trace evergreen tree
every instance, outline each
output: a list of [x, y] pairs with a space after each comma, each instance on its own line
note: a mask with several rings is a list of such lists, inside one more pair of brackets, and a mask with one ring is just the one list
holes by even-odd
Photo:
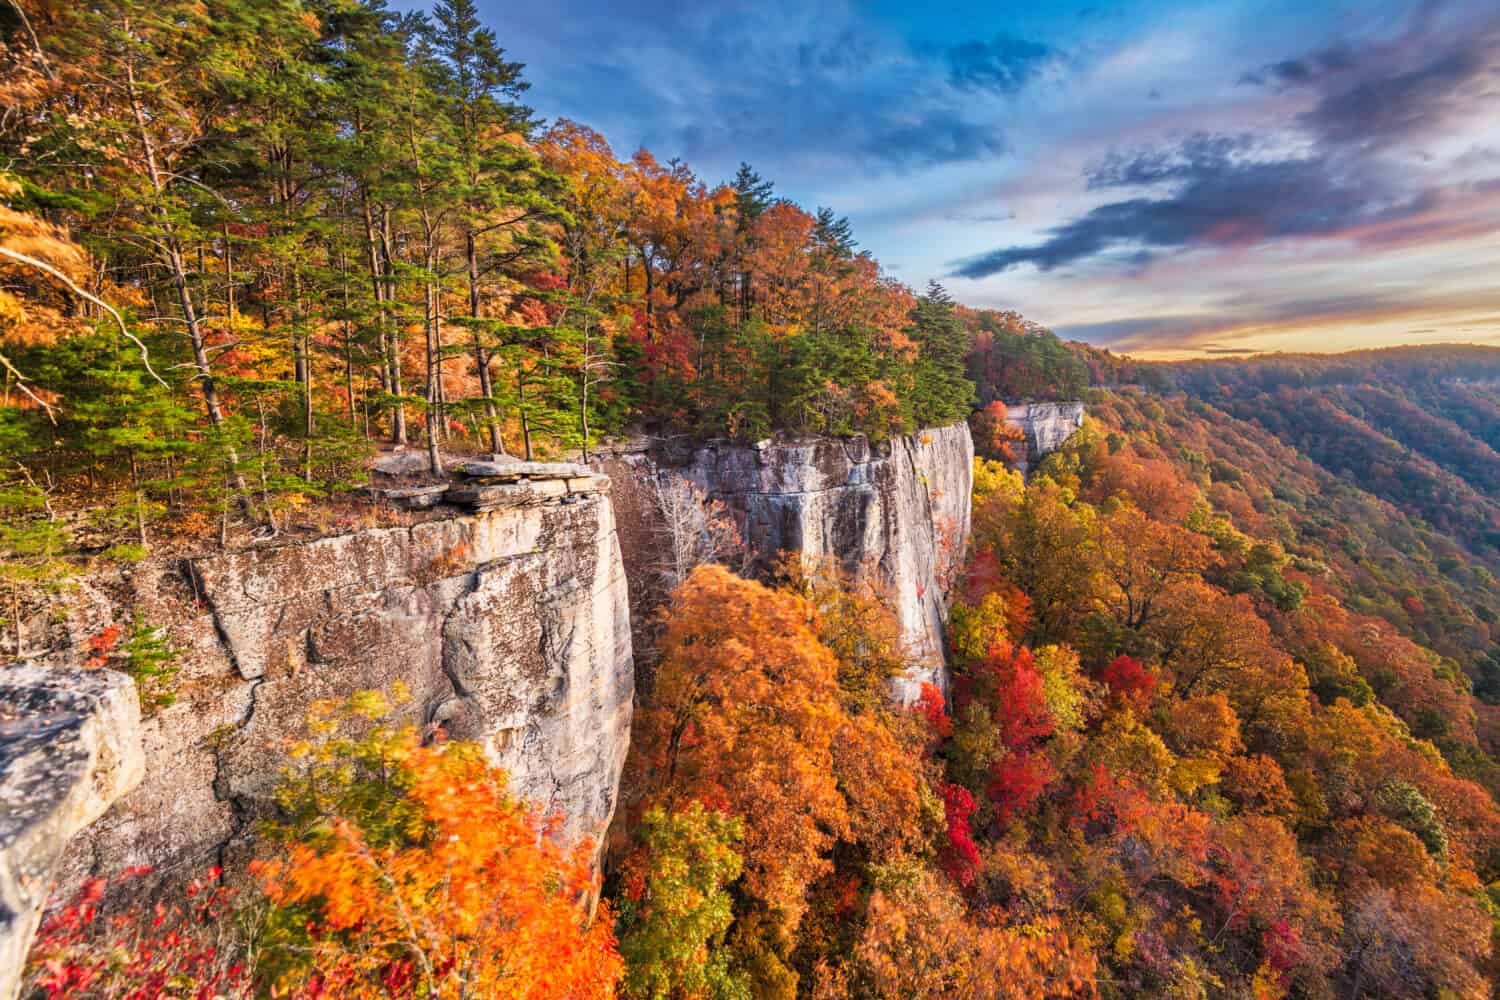
[[919, 357], [912, 371], [911, 397], [914, 416], [919, 425], [943, 424], [966, 418], [970, 414], [975, 385], [966, 376], [966, 360], [972, 345], [972, 339], [957, 316], [954, 302], [944, 287], [934, 280], [930, 282], [925, 294], [919, 298], [911, 317], [911, 335], [919, 349]]
[[731, 184], [736, 196], [736, 206], [737, 216], [743, 228], [760, 216], [775, 202], [774, 191], [774, 183], [761, 177], [748, 163], [742, 161]]
[[816, 214], [814, 237], [817, 246], [825, 252], [841, 258], [852, 257], [858, 244], [853, 237], [851, 224], [847, 217], [837, 217], [831, 208], [819, 207]]

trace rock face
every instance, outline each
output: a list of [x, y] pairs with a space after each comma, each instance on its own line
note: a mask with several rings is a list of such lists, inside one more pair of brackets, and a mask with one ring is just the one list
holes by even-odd
[[114, 801], [139, 784], [145, 772], [137, 696], [132, 680], [109, 670], [59, 670], [25, 664], [0, 668], [0, 1000], [10, 1000], [16, 995], [24, 960], [66, 844], [73, 835], [100, 817]]
[[831, 559], [883, 588], [897, 615], [914, 668], [900, 681], [896, 695], [907, 702], [915, 699], [924, 680], [945, 684], [943, 629], [946, 618], [945, 590], [948, 577], [960, 564], [969, 534], [973, 447], [967, 424], [954, 424], [872, 444], [864, 439], [780, 439], [749, 445], [715, 443], [695, 448], [675, 448], [663, 441], [632, 453], [611, 455], [599, 461], [614, 482], [632, 588], [649, 613], [652, 570], [665, 528], [652, 498], [655, 476], [684, 479], [731, 510], [755, 561], [764, 568], [782, 552], [799, 552], [816, 560]]
[[626, 583], [608, 494], [595, 491], [479, 514], [452, 514], [406, 527], [377, 529], [191, 560], [179, 576], [136, 581], [135, 609], [177, 618], [172, 630], [182, 643], [177, 701], [145, 723], [147, 779], [70, 847], [67, 862], [71, 879], [143, 863], [170, 870], [241, 852], [251, 820], [266, 808], [277, 780], [282, 746], [301, 735], [310, 703], [403, 682], [412, 694], [404, 713], [417, 724], [440, 723], [455, 737], [478, 740], [510, 776], [512, 791], [566, 817], [565, 836], [600, 840], [614, 812], [618, 780], [628, 746], [634, 679]]
[[1081, 402], [1062, 402], [1058, 403], [1025, 403], [1008, 406], [1006, 423], [1019, 429], [1026, 435], [1027, 455], [1017, 463], [1021, 472], [1025, 473], [1046, 455], [1059, 449], [1073, 433], [1082, 427], [1085, 414], [1085, 405]]

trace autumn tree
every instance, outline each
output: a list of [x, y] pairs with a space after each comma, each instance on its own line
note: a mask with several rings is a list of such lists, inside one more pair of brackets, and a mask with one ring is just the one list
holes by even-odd
[[725, 887], [740, 876], [743, 861], [733, 848], [743, 829], [741, 821], [707, 809], [696, 800], [678, 813], [668, 814], [659, 807], [647, 812], [640, 827], [638, 848], [627, 861], [620, 904], [620, 950], [628, 965], [624, 988], [627, 996], [658, 998], [689, 997], [731, 997], [746, 994], [743, 973], [736, 970], [724, 940], [733, 921], [732, 900]]
[[323, 995], [439, 997], [610, 997], [621, 970], [607, 905], [591, 915], [588, 905], [595, 895], [591, 845], [566, 849], [558, 844], [556, 822], [508, 796], [504, 775], [488, 765], [479, 746], [455, 741], [424, 745], [415, 730], [382, 723], [390, 709], [384, 697], [366, 692], [353, 698], [344, 711], [373, 724], [362, 736], [341, 733], [337, 706], [317, 705], [312, 727], [316, 738], [299, 753], [277, 796], [286, 817], [267, 832], [271, 843], [284, 846], [256, 869], [269, 908], [264, 934], [262, 975], [277, 989], [315, 984]]
[[641, 712], [634, 766], [646, 798], [672, 809], [695, 799], [749, 820], [742, 843], [747, 890], [794, 927], [801, 917], [807, 885], [830, 868], [825, 853], [848, 829], [848, 811], [833, 776], [833, 739], [838, 730], [837, 661], [818, 640], [814, 610], [801, 599], [734, 576], [720, 566], [699, 566], [678, 590], [658, 645], [659, 657], [652, 703]]

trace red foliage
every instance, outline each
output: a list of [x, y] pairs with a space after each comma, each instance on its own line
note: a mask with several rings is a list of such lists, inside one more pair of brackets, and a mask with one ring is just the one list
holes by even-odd
[[[106, 917], [99, 908], [107, 887], [104, 879], [87, 880], [76, 896], [42, 924], [32, 945], [29, 961], [34, 988], [50, 1000], [91, 996], [120, 996], [135, 1000], [234, 998], [251, 996], [251, 980], [243, 965], [218, 947], [216, 925], [232, 918], [233, 892], [216, 884], [221, 872], [216, 866], [188, 886], [184, 905], [131, 908]], [[150, 872], [148, 868], [130, 868], [119, 877], [119, 885]], [[184, 992], [182, 983], [192, 983], [191, 992]]]
[[1106, 818], [1108, 810], [1108, 800], [1114, 786], [1114, 781], [1112, 776], [1103, 764], [1095, 764], [1087, 782], [1075, 792], [1073, 803], [1074, 823], [1080, 826], [1090, 821], [1100, 821]]
[[941, 859], [945, 871], [959, 886], [968, 887], [973, 883], [979, 869], [980, 860], [977, 848], [972, 839], [969, 819], [977, 806], [968, 790], [959, 785], [947, 784], [942, 789], [947, 833], [947, 841], [941, 853]]
[[921, 694], [913, 709], [924, 718], [932, 734], [938, 738], [946, 738], [952, 735], [952, 721], [945, 711], [945, 702], [941, 691], [933, 684], [924, 681], [921, 687]]
[[984, 668], [994, 673], [998, 682], [995, 717], [1002, 739], [1007, 747], [1015, 751], [1025, 750], [1054, 731], [1054, 722], [1046, 704], [1042, 677], [1036, 669], [1031, 651], [1028, 647], [999, 644], [992, 652]]
[[123, 633], [122, 627], [117, 624], [111, 624], [99, 633], [88, 640], [89, 656], [86, 661], [86, 667], [95, 668], [103, 667], [107, 662], [111, 654], [116, 648]]
[[1002, 825], [1029, 808], [1040, 796], [1056, 775], [1050, 760], [1043, 752], [1013, 752], [995, 763], [991, 770], [991, 779], [987, 792], [997, 810], [997, 819]]
[[1108, 664], [1102, 673], [1101, 678], [1109, 688], [1111, 701], [1119, 705], [1127, 705], [1141, 712], [1148, 706], [1159, 682], [1157, 677], [1145, 668], [1141, 661], [1123, 653]]
[[1299, 930], [1284, 919], [1278, 919], [1262, 934], [1261, 943], [1265, 962], [1277, 975], [1284, 986], [1289, 978], [1289, 972], [1305, 959], [1305, 951]]
[[1149, 808], [1149, 802], [1140, 789], [1118, 778], [1102, 764], [1095, 764], [1087, 783], [1075, 793], [1073, 804], [1073, 823], [1081, 828], [1092, 822], [1114, 827], [1121, 832], [1130, 832]]
[[987, 549], [974, 553], [969, 561], [964, 580], [964, 602], [974, 606], [1003, 581], [1003, 571], [1000, 563], [993, 551]]

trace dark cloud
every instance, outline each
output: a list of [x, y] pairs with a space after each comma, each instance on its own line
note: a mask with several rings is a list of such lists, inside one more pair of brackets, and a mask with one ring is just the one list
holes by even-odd
[[1494, 38], [1481, 45], [1468, 45], [1437, 55], [1409, 71], [1386, 75], [1368, 74], [1328, 92], [1300, 120], [1326, 141], [1349, 144], [1385, 144], [1437, 130], [1452, 119], [1472, 113], [1479, 103], [1495, 96], [1494, 85], [1500, 81], [1495, 65]]
[[1009, 96], [1016, 94], [1059, 57], [1058, 51], [1042, 43], [1005, 35], [998, 35], [988, 41], [973, 40], [952, 47], [945, 52], [949, 73], [949, 82], [959, 89], [969, 91], [986, 90]]
[[893, 166], [906, 167], [947, 164], [1003, 155], [1011, 149], [1003, 130], [996, 126], [978, 124], [944, 111], [934, 111], [910, 121], [877, 120], [867, 136], [855, 146], [865, 156]]
[[1305, 56], [1276, 62], [1246, 73], [1241, 77], [1240, 82], [1245, 85], [1286, 87], [1306, 84], [1323, 77], [1353, 67], [1356, 61], [1352, 49], [1342, 43], [1309, 54]]
[[1413, 214], [1431, 207], [1434, 195], [1400, 193], [1381, 174], [1328, 156], [1268, 157], [1251, 136], [1199, 135], [1166, 149], [1109, 157], [1086, 172], [1089, 188], [1097, 190], [1168, 184], [1171, 192], [1157, 197], [1135, 197], [1103, 204], [1082, 216], [1049, 231], [1042, 243], [1008, 247], [956, 262], [955, 277], [981, 278], [1028, 263], [1046, 272], [1111, 252], [1126, 252], [1131, 265], [1141, 267], [1159, 252], [1199, 246], [1242, 246], [1278, 238], [1323, 235]]
[[1500, 8], [1484, 16], [1439, 29], [1424, 17], [1392, 39], [1356, 48], [1343, 42], [1299, 57], [1271, 64], [1244, 75], [1240, 82], [1281, 92], [1306, 92], [1314, 98], [1310, 107], [1298, 116], [1298, 122], [1322, 142], [1377, 147], [1437, 132], [1453, 120], [1480, 115], [1500, 94]]

